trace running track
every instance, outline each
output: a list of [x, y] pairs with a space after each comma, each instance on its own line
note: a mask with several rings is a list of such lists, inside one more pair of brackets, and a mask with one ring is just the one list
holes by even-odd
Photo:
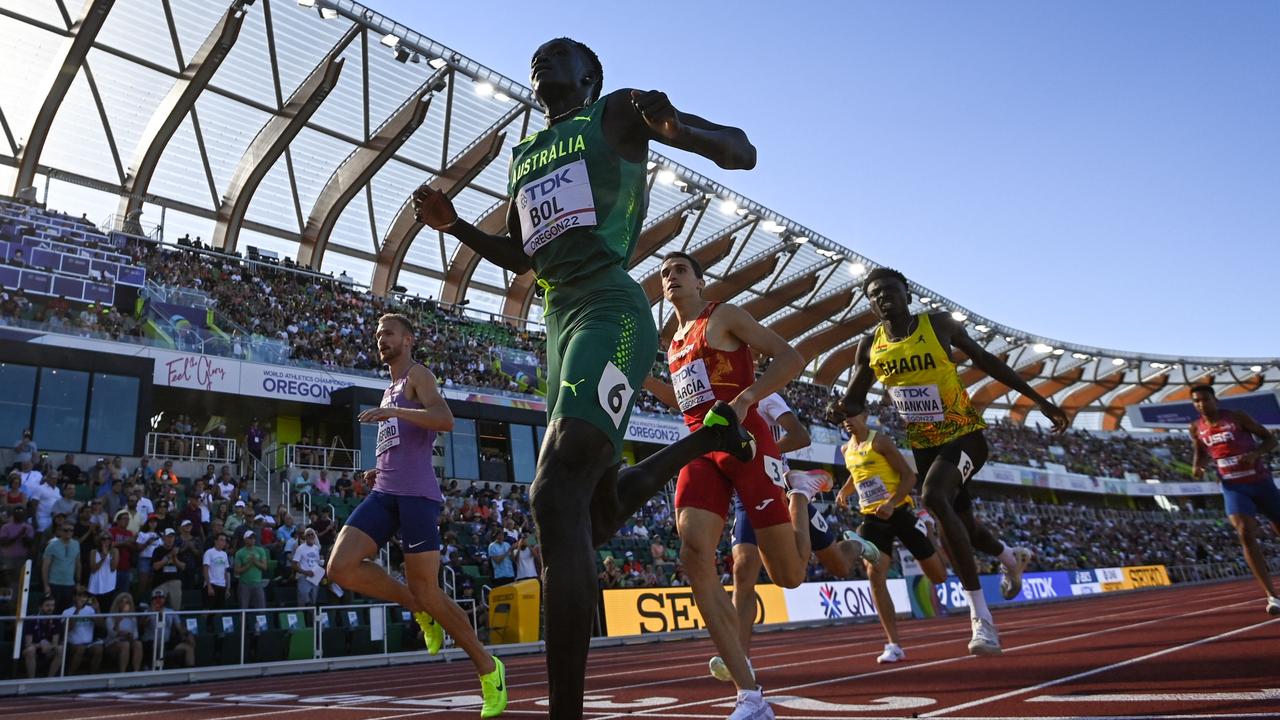
[[[1113, 595], [997, 612], [1006, 654], [994, 659], [967, 656], [968, 619], [955, 617], [900, 624], [909, 661], [888, 667], [874, 664], [883, 641], [877, 624], [758, 633], [753, 648], [753, 663], [779, 718], [1028, 717], [1280, 717], [1280, 619], [1267, 616], [1253, 582], [1238, 582]], [[291, 714], [301, 720], [386, 720], [432, 716], [441, 720], [478, 717], [478, 685], [467, 662], [449, 662], [163, 687], [132, 691], [0, 699], [0, 719], [126, 718], [130, 720], [287, 718]], [[588, 718], [725, 718], [731, 710], [732, 688], [706, 675], [709, 639], [603, 648], [592, 652], [588, 670]], [[541, 654], [507, 658], [511, 702], [505, 717], [545, 717], [545, 686]]]

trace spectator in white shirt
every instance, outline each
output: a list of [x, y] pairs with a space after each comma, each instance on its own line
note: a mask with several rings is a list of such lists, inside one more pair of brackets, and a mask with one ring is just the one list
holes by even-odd
[[61, 500], [62, 495], [57, 486], [56, 478], [51, 475], [43, 479], [41, 483], [33, 488], [29, 498], [37, 503], [36, 514], [36, 531], [43, 534], [47, 533], [52, 523], [54, 505]]
[[294, 550], [292, 558], [292, 565], [297, 578], [297, 604], [302, 607], [315, 606], [317, 601], [319, 585], [325, 574], [320, 559], [320, 548], [317, 541], [317, 535], [313, 529], [308, 528], [304, 533], [304, 542]]
[[[94, 639], [94, 621], [90, 619], [69, 621], [68, 641], [69, 651], [67, 662], [66, 675], [74, 675], [79, 669], [85, 652], [89, 651], [91, 674], [97, 674], [100, 669], [103, 649], [101, 642]], [[61, 614], [65, 617], [91, 616], [97, 613], [90, 604], [88, 592], [83, 588], [79, 588], [76, 593], [74, 605], [65, 609]]]
[[202, 561], [204, 580], [204, 590], [207, 598], [205, 604], [208, 609], [221, 609], [225, 607], [226, 602], [229, 559], [226, 549], [228, 542], [228, 535], [220, 532], [215, 536], [214, 545], [204, 552]]

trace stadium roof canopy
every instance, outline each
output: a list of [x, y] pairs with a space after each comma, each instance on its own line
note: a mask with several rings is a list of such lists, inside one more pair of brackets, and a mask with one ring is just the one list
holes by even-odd
[[[507, 162], [512, 144], [545, 124], [528, 88], [356, 2], [331, 0], [5, 0], [0, 13], [0, 192], [31, 195], [43, 187], [63, 209], [129, 218], [165, 225], [170, 240], [181, 231], [208, 238], [219, 248], [269, 250], [320, 270], [345, 273], [381, 293], [397, 288], [516, 318], [541, 319], [531, 276], [512, 277], [451, 239], [415, 223], [406, 199], [425, 180], [451, 194], [462, 216], [495, 233], [505, 217]], [[631, 271], [650, 296], [657, 325], [669, 333], [672, 311], [661, 299], [655, 272], [661, 255], [676, 248], [692, 252], [709, 270], [708, 296], [742, 304], [802, 351], [812, 380], [826, 384], [846, 379], [856, 339], [875, 323], [858, 281], [875, 261], [655, 152], [649, 159], [650, 211]], [[1213, 382], [1223, 394], [1280, 386], [1280, 359], [1177, 357], [1111, 350], [1036, 336], [978, 315], [924, 287], [916, 286], [915, 310], [946, 309], [965, 321], [973, 335], [1089, 427], [1118, 428], [1126, 405], [1187, 397], [1190, 383]], [[975, 371], [963, 374], [978, 405], [1020, 421], [1039, 417], [1034, 409]]]

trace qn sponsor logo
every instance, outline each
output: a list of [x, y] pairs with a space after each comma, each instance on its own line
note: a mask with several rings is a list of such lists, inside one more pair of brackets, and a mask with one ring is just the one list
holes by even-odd
[[824, 584], [819, 590], [820, 601], [825, 615], [829, 618], [837, 618], [843, 615], [842, 608], [842, 604], [833, 586]]
[[861, 587], [850, 584], [843, 587], [838, 587], [828, 584], [824, 584], [818, 588], [819, 600], [824, 614], [827, 618], [856, 617], [871, 615], [875, 615], [875, 606], [871, 596], [870, 585], [864, 583]]

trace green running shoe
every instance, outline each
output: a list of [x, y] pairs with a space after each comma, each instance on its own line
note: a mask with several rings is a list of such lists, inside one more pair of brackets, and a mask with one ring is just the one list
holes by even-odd
[[423, 632], [428, 652], [432, 655], [438, 654], [442, 649], [444, 642], [444, 631], [441, 625], [437, 622], [426, 612], [418, 612], [413, 615], [415, 620]]
[[492, 718], [501, 715], [507, 705], [508, 699], [508, 693], [505, 678], [505, 668], [501, 660], [494, 655], [495, 668], [492, 672], [480, 676], [484, 701], [481, 712], [481, 718]]

